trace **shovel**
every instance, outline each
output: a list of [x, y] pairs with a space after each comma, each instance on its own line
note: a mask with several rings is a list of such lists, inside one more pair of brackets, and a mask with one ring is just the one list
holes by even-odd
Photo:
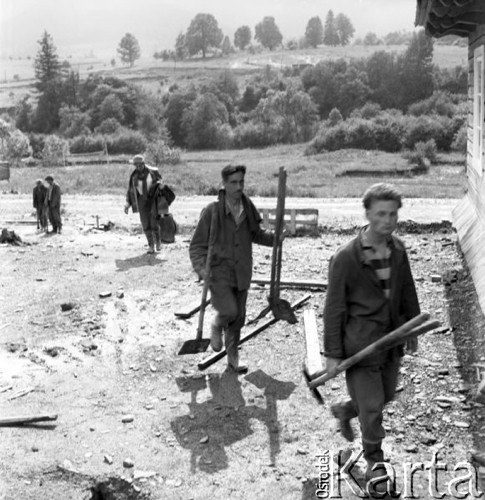
[[208, 249], [205, 267], [205, 276], [201, 301], [196, 339], [192, 340], [189, 340], [184, 343], [178, 353], [178, 355], [193, 354], [201, 353], [206, 351], [210, 343], [210, 339], [202, 339], [204, 318], [206, 306], [209, 302], [207, 299], [210, 277], [210, 268], [215, 236], [215, 228], [217, 216], [217, 207], [214, 207], [212, 214], [211, 220]]
[[297, 321], [295, 314], [289, 302], [280, 298], [280, 282], [282, 258], [282, 248], [281, 235], [283, 230], [285, 205], [286, 187], [286, 171], [284, 167], [280, 167], [279, 172], [278, 192], [275, 223], [275, 227], [273, 248], [271, 269], [270, 292], [268, 299], [269, 305], [264, 309], [260, 313], [255, 319], [251, 320], [248, 324], [253, 323], [263, 317], [271, 310], [276, 320], [284, 320], [291, 324], [295, 324]]

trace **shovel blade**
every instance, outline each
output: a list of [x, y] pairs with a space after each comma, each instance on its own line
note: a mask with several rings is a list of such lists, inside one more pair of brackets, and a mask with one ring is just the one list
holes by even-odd
[[195, 354], [199, 353], [206, 352], [210, 343], [210, 339], [201, 339], [199, 340], [195, 339], [193, 340], [189, 340], [184, 343], [178, 353], [178, 355]]
[[287, 321], [290, 324], [296, 324], [298, 321], [292, 308], [290, 303], [287, 300], [279, 299], [274, 301], [271, 307], [275, 319]]

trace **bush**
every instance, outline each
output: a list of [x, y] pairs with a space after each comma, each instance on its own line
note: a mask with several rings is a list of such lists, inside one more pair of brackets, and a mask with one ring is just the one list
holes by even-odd
[[114, 134], [120, 130], [121, 126], [120, 122], [114, 118], [108, 118], [103, 121], [99, 126], [95, 128], [95, 133], [100, 134], [106, 135], [110, 134]]
[[105, 149], [105, 140], [104, 136], [100, 135], [81, 135], [71, 140], [69, 149], [72, 154], [76, 154], [89, 153], [101, 151]]
[[179, 164], [181, 160], [181, 154], [180, 149], [176, 148], [170, 148], [166, 142], [162, 140], [158, 140], [149, 144], [146, 150], [146, 156], [148, 162], [157, 166], [168, 164], [172, 165]]
[[408, 114], [415, 116], [428, 115], [435, 114], [452, 118], [456, 113], [457, 107], [448, 93], [441, 91], [435, 91], [433, 95], [426, 99], [410, 105], [408, 109]]
[[464, 126], [461, 126], [455, 135], [451, 146], [452, 150], [459, 152], [466, 153], [467, 151], [468, 136], [467, 131], [467, 127], [465, 123]]
[[105, 136], [108, 152], [110, 154], [136, 154], [141, 151], [145, 151], [147, 147], [147, 140], [141, 132], [124, 129], [116, 134]]
[[407, 117], [405, 134], [403, 140], [403, 146], [408, 149], [413, 149], [416, 143], [421, 142], [426, 142], [434, 138], [438, 150], [449, 151], [454, 137], [462, 119], [451, 119], [443, 116], [435, 115], [429, 116]]
[[236, 148], [255, 148], [267, 146], [273, 143], [267, 133], [266, 128], [263, 124], [251, 121], [239, 125], [233, 130], [234, 134], [233, 143]]
[[416, 165], [417, 169], [415, 170], [421, 173], [425, 173], [428, 171], [431, 164], [436, 163], [437, 159], [437, 147], [435, 142], [432, 138], [431, 140], [424, 142], [417, 142], [413, 151], [408, 151], [403, 154], [403, 157], [407, 159], [410, 163]]
[[44, 166], [63, 166], [65, 163], [65, 159], [69, 152], [69, 145], [68, 141], [64, 139], [54, 135], [50, 135], [46, 137], [44, 148], [42, 152], [42, 161]]
[[16, 129], [10, 132], [5, 141], [1, 141], [5, 143], [4, 151], [5, 157], [9, 160], [14, 164], [20, 164], [21, 159], [30, 156], [32, 153], [32, 149], [30, 145], [28, 137], [19, 130]]
[[46, 135], [40, 134], [30, 133], [28, 137], [30, 145], [32, 149], [32, 156], [37, 159], [42, 159], [42, 152], [44, 148]]

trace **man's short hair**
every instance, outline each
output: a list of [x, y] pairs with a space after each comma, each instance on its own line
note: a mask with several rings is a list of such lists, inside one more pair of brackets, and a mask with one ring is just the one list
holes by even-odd
[[246, 172], [246, 166], [242, 165], [235, 165], [229, 164], [224, 167], [221, 171], [221, 175], [223, 180], [226, 181], [230, 175], [235, 174], [233, 173], [242, 172], [244, 176]]
[[40, 178], [36, 180], [35, 184], [38, 185], [43, 184], [42, 178], [41, 180]]
[[376, 183], [368, 188], [365, 192], [362, 200], [365, 210], [370, 209], [374, 201], [396, 201], [398, 205], [398, 209], [402, 207], [402, 200], [400, 192], [392, 185], [387, 183]]
[[45, 177], [45, 180], [48, 181], [54, 181], [54, 179], [52, 175], [49, 175]]
[[144, 163], [144, 156], [140, 154], [138, 154], [133, 157], [132, 162], [135, 165]]

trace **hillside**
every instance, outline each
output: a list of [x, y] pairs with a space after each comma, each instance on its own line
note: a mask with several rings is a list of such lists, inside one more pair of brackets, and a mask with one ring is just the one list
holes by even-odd
[[[259, 54], [237, 53], [225, 58], [197, 59], [176, 62], [156, 60], [147, 54], [139, 60], [133, 68], [121, 67], [118, 63], [113, 67], [108, 58], [98, 58], [94, 55], [80, 59], [69, 58], [67, 59], [73, 69], [78, 71], [83, 79], [94, 72], [109, 75], [136, 82], [156, 92], [162, 83], [165, 88], [173, 83], [188, 76], [191, 78], [226, 69], [231, 69], [241, 75], [249, 74], [268, 65], [277, 68], [293, 67], [293, 65], [314, 64], [321, 60], [344, 58], [359, 58], [368, 57], [377, 51], [382, 50], [399, 53], [405, 50], [407, 46], [363, 46], [351, 45], [343, 47], [333, 47], [323, 46], [315, 49], [272, 51]], [[3, 71], [0, 87], [0, 109], [12, 107], [18, 99], [33, 90], [34, 76], [33, 59], [22, 59], [18, 60], [0, 60]], [[447, 45], [436, 45], [434, 49], [434, 63], [443, 68], [451, 68], [467, 64], [467, 48]]]

